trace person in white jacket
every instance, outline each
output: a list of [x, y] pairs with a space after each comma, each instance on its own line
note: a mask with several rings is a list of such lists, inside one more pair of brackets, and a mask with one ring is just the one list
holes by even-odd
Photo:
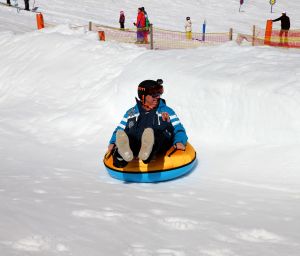
[[192, 23], [190, 17], [186, 17], [185, 28], [186, 34], [186, 38], [188, 39], [192, 39]]

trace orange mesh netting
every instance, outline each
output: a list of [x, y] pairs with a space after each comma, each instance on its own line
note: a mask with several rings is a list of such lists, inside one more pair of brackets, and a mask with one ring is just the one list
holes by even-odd
[[276, 46], [292, 48], [300, 48], [300, 30], [293, 30], [285, 31], [277, 30], [273, 30], [271, 36], [271, 40], [270, 45], [272, 46]]
[[[205, 45], [213, 45], [227, 42], [230, 40], [229, 33], [206, 33], [205, 36], [201, 33], [193, 33], [188, 35], [184, 32], [166, 30], [154, 27], [153, 30], [153, 49], [179, 49], [194, 48]], [[110, 41], [114, 41], [128, 43], [137, 43], [137, 30], [127, 29], [123, 30], [107, 26], [99, 25], [94, 25], [92, 29], [98, 31], [100, 30], [105, 32], [106, 40]], [[150, 44], [150, 33], [148, 33], [148, 43], [138, 43], [136, 44], [150, 49], [151, 45]]]
[[272, 29], [270, 38], [267, 41], [265, 37], [266, 35], [266, 31], [265, 29], [257, 28], [256, 26], [254, 35], [240, 34], [237, 35], [236, 41], [239, 45], [240, 44], [244, 41], [251, 42], [253, 46], [266, 45], [290, 48], [300, 48], [300, 30], [290, 30], [285, 33], [284, 31], [278, 30], [273, 30]]

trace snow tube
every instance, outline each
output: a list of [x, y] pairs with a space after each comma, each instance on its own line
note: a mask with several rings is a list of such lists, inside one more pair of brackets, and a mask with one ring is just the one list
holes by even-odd
[[106, 153], [103, 161], [106, 168], [111, 177], [121, 180], [129, 182], [157, 182], [169, 180], [177, 178], [186, 174], [192, 170], [196, 162], [196, 153], [194, 149], [191, 144], [187, 143], [185, 151], [177, 150], [173, 147], [168, 150], [165, 155], [158, 156], [148, 164], [144, 164], [141, 160], [135, 159], [129, 163], [126, 167], [122, 168], [118, 168], [113, 165], [113, 158], [110, 153]]

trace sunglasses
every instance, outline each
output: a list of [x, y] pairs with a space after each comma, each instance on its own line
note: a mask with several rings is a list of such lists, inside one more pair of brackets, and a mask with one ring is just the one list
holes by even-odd
[[161, 93], [154, 93], [156, 94], [151, 94], [149, 95], [153, 98], [157, 98], [161, 96]]

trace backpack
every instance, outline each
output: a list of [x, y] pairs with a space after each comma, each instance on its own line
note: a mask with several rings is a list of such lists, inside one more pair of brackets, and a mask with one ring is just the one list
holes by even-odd
[[146, 28], [149, 28], [150, 26], [150, 22], [147, 16], [146, 15], [146, 20], [145, 24]]
[[145, 28], [148, 29], [149, 29], [150, 25], [150, 22], [148, 18], [148, 14], [146, 12], [144, 13], [145, 17]]

